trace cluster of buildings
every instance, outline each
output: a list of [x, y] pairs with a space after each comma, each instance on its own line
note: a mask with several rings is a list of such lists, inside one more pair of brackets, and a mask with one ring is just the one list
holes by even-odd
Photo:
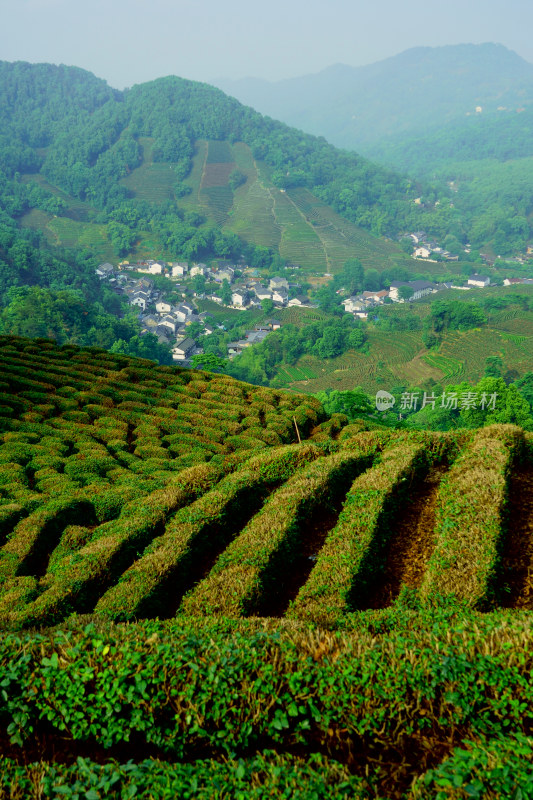
[[[138, 278], [128, 275], [127, 271], [119, 271], [108, 262], [97, 267], [96, 273], [101, 280], [106, 280], [117, 293], [127, 298], [130, 305], [140, 309], [141, 333], [153, 333], [160, 342], [170, 346], [174, 361], [187, 362], [193, 355], [203, 353], [202, 349], [197, 347], [196, 342], [187, 335], [187, 327], [194, 322], [202, 324], [202, 332], [206, 335], [213, 332], [216, 326], [209, 322], [211, 315], [198, 313], [196, 306], [191, 302], [184, 301], [178, 305], [169, 303], [162, 292], [155, 287], [153, 280], [147, 277]], [[135, 273], [148, 270], [138, 269], [136, 264]], [[162, 273], [152, 272], [153, 275]], [[146, 312], [150, 308], [155, 310]]]
[[[183, 263], [165, 265], [152, 261], [132, 265], [123, 264], [116, 267], [109, 263], [100, 264], [96, 271], [99, 278], [106, 281], [118, 294], [127, 297], [129, 304], [140, 309], [141, 334], [152, 332], [160, 342], [170, 346], [174, 360], [187, 366], [193, 356], [204, 352], [189, 334], [189, 326], [193, 323], [198, 323], [200, 327], [195, 327], [196, 336], [210, 335], [218, 329], [223, 331], [225, 326], [217, 325], [209, 312], [198, 313], [195, 298], [211, 299], [223, 304], [219, 295], [192, 291], [190, 285], [175, 283], [175, 294], [181, 295], [182, 301], [178, 303], [170, 302], [165, 292], [158, 289], [150, 276], [163, 275], [177, 280], [201, 275], [207, 279], [221, 283], [226, 280], [230, 285], [234, 279], [236, 268], [225, 264], [211, 271], [205, 264], [194, 264], [190, 267]], [[282, 278], [272, 278], [267, 289], [257, 280], [244, 284], [233, 286], [231, 295], [232, 307], [245, 309], [261, 305], [262, 300], [269, 299], [277, 307], [281, 308], [288, 305], [309, 305], [308, 298], [301, 296], [288, 301], [288, 282]], [[272, 331], [282, 326], [280, 320], [273, 319], [246, 332], [242, 340], [231, 342], [227, 345], [228, 358], [232, 358], [246, 348], [263, 340]], [[146, 274], [139, 278], [138, 272]]]
[[[238, 309], [248, 309], [261, 306], [263, 300], [269, 300], [278, 308], [297, 306], [312, 306], [309, 298], [302, 294], [289, 298], [289, 288], [293, 296], [300, 286], [290, 283], [283, 277], [272, 277], [267, 287], [262, 285], [258, 270], [252, 269], [245, 264], [237, 264], [219, 260], [214, 268], [202, 263], [194, 263], [178, 262], [168, 263], [149, 260], [135, 263], [121, 262], [116, 268], [109, 264], [101, 264], [97, 271], [99, 277], [109, 279], [118, 271], [121, 276], [132, 271], [149, 275], [164, 275], [175, 282], [176, 290], [191, 296], [209, 300]], [[224, 302], [216, 285], [221, 286], [226, 280], [231, 293], [231, 299]], [[195, 291], [191, 279], [201, 275], [206, 281], [205, 291]], [[145, 299], [142, 294], [136, 304], [143, 308], [141, 300]]]
[[[409, 302], [420, 299], [426, 295], [447, 289], [455, 289], [468, 290], [476, 288], [482, 288], [490, 285], [490, 277], [475, 274], [470, 276], [465, 283], [457, 281], [438, 283], [422, 280], [391, 282], [389, 290], [371, 291], [365, 291], [357, 295], [344, 299], [342, 304], [346, 313], [351, 313], [362, 319], [366, 319], [369, 312], [377, 306], [387, 303], [398, 303]], [[401, 287], [408, 287], [412, 292], [402, 293]]]
[[[106, 281], [119, 294], [126, 296], [130, 305], [139, 308], [143, 333], [151, 332], [156, 335], [159, 341], [170, 346], [175, 361], [187, 364], [194, 355], [204, 352], [187, 332], [191, 323], [199, 323], [194, 335], [208, 335], [224, 327], [216, 324], [210, 312], [198, 313], [195, 300], [205, 298], [236, 309], [248, 309], [262, 306], [265, 300], [272, 301], [272, 308], [298, 307], [313, 307], [308, 297], [295, 293], [299, 287], [289, 283], [287, 279], [277, 276], [270, 279], [268, 286], [262, 285], [258, 271], [243, 265], [237, 266], [228, 262], [218, 262], [216, 267], [210, 268], [204, 263], [187, 264], [183, 262], [165, 263], [154, 261], [146, 261], [133, 264], [124, 262], [116, 267], [109, 263], [100, 264], [96, 271], [99, 278]], [[344, 311], [362, 319], [382, 304], [409, 302], [446, 289], [470, 290], [490, 286], [489, 276], [474, 274], [464, 281], [456, 280], [451, 282], [435, 283], [425, 280], [393, 281], [389, 288], [376, 291], [365, 291], [342, 300]], [[246, 332], [243, 339], [227, 343], [227, 355], [231, 358], [264, 339], [272, 331], [282, 326], [280, 320], [272, 319]], [[170, 303], [164, 292], [158, 289], [151, 276], [164, 275], [174, 282], [174, 295], [183, 298], [179, 303]], [[506, 278], [503, 285], [533, 284], [533, 278]], [[191, 281], [197, 276], [205, 277], [205, 291], [198, 291], [198, 282]], [[227, 281], [224, 301], [213, 285], [220, 285]], [[424, 233], [409, 234], [418, 245]], [[404, 291], [401, 287], [408, 287], [409, 291]], [[137, 273], [145, 273], [140, 278]]]
[[[413, 246], [413, 250], [412, 255], [415, 259], [432, 260], [432, 256], [437, 256], [441, 259], [449, 261], [459, 261], [459, 255], [453, 254], [438, 245], [438, 243], [428, 238], [426, 233], [422, 231], [418, 231], [413, 233], [402, 234], [400, 238], [404, 238], [411, 239]], [[463, 250], [467, 254], [471, 252], [471, 247], [468, 243]]]
[[256, 326], [254, 329], [246, 332], [243, 339], [228, 343], [228, 357], [231, 359], [242, 352], [245, 349], [264, 340], [268, 333], [281, 327], [281, 321], [274, 319], [270, 319], [265, 324]]
[[310, 299], [303, 295], [297, 295], [289, 300], [289, 283], [285, 278], [279, 277], [274, 277], [270, 279], [268, 287], [264, 287], [259, 281], [251, 281], [245, 284], [238, 286], [232, 287], [232, 303], [235, 308], [251, 308], [261, 306], [264, 300], [272, 302], [274, 306], [279, 308], [296, 306], [305, 307], [311, 307]]

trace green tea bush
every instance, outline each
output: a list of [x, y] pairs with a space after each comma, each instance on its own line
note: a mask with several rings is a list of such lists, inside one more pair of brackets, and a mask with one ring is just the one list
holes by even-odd
[[15, 760], [4, 757], [0, 758], [0, 790], [7, 796], [50, 798], [54, 800], [59, 797], [104, 798], [108, 800], [121, 800], [134, 797], [145, 797], [151, 800], [168, 800], [173, 797], [182, 800], [213, 800], [229, 796], [243, 800], [255, 800], [291, 798], [295, 800], [363, 800], [366, 796], [362, 779], [352, 775], [341, 765], [315, 753], [306, 759], [266, 751], [253, 757], [223, 760], [198, 760], [192, 763], [173, 763], [147, 759], [137, 763], [130, 761], [121, 764], [115, 761], [100, 764], [81, 757], [72, 765], [38, 762], [21, 765]]
[[439, 603], [443, 596], [452, 596], [461, 601], [474, 606], [490, 602], [500, 558], [504, 512], [507, 503], [509, 475], [513, 461], [523, 452], [524, 442], [523, 430], [511, 425], [496, 425], [478, 430], [469, 444], [461, 453], [448, 473], [440, 484], [436, 508], [436, 542], [421, 587], [421, 594], [426, 603]]
[[[20, 611], [19, 618], [29, 624], [57, 622], [73, 610], [90, 610], [98, 596], [136, 559], [140, 549], [161, 532], [167, 519], [180, 508], [207, 491], [220, 477], [223, 470], [219, 467], [202, 464], [183, 471], [173, 482], [125, 505], [119, 518], [101, 525], [96, 529], [94, 538], [70, 559], [62, 559], [60, 567], [51, 569], [54, 579], [49, 588], [30, 605]], [[85, 523], [82, 518], [78, 524]], [[0, 560], [0, 576], [2, 566]]]
[[42, 567], [57, 543], [60, 534], [66, 525], [85, 522], [94, 516], [93, 505], [80, 494], [51, 499], [46, 503], [16, 525], [12, 534], [0, 551], [0, 577], [10, 577], [16, 574], [29, 575], [34, 570]]
[[399, 505], [409, 490], [413, 477], [426, 471], [428, 464], [425, 448], [413, 444], [397, 446], [385, 451], [373, 467], [355, 479], [348, 493], [336, 525], [328, 534], [307, 582], [302, 587], [288, 613], [291, 618], [302, 618], [330, 626], [338, 624], [343, 614], [357, 603], [366, 593], [382, 566], [383, 547], [394, 532], [394, 517]]
[[248, 460], [244, 467], [230, 475], [191, 505], [179, 511], [167, 525], [163, 534], [152, 541], [142, 556], [121, 577], [117, 585], [108, 591], [97, 604], [96, 611], [122, 620], [163, 610], [168, 600], [168, 585], [177, 601], [180, 592], [185, 590], [194, 561], [202, 556], [203, 550], [208, 550], [213, 539], [220, 544], [228, 543], [245, 521], [261, 504], [265, 492], [289, 477], [301, 466], [318, 457], [320, 452], [308, 445], [291, 449], [274, 449]]
[[[365, 469], [369, 462], [369, 453], [361, 452], [341, 453], [320, 459], [299, 471], [274, 493], [269, 498], [259, 513], [255, 515], [241, 533], [219, 557], [209, 575], [183, 600], [182, 609], [185, 614], [215, 614], [235, 617], [252, 613], [268, 598], [269, 591], [282, 575], [289, 573], [299, 545], [300, 531], [317, 507], [348, 488], [355, 475]], [[314, 448], [314, 454], [321, 451]]]
[[533, 738], [518, 733], [489, 739], [482, 738], [472, 741], [466, 741], [437, 767], [427, 771], [424, 775], [416, 779], [409, 797], [413, 800], [460, 800], [464, 798], [473, 798], [473, 800], [498, 800], [502, 798], [513, 798], [513, 800], [526, 800], [533, 795]]

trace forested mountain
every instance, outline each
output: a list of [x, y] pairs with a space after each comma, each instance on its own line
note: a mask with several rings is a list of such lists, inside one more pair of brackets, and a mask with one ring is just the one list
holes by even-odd
[[458, 243], [471, 242], [475, 248], [487, 248], [499, 256], [523, 252], [532, 235], [533, 187], [533, 139], [531, 135], [533, 118], [533, 66], [501, 45], [487, 44], [412, 49], [390, 59], [358, 69], [337, 64], [316, 75], [270, 84], [264, 81], [218, 82], [223, 89], [261, 110], [315, 134], [323, 135], [336, 145], [358, 150], [370, 159], [423, 183], [422, 202], [427, 205], [438, 201], [449, 207], [449, 188], [453, 194], [454, 220], [449, 219], [448, 244], [457, 253]]
[[220, 88], [262, 112], [316, 135], [322, 135], [338, 146], [366, 153], [377, 141], [393, 137], [417, 134], [453, 120], [464, 120], [466, 115], [475, 113], [476, 107], [481, 107], [485, 115], [504, 108], [509, 111], [529, 105], [533, 100], [533, 66], [501, 45], [487, 43], [480, 45], [456, 45], [433, 48], [417, 47], [385, 60], [364, 67], [355, 67], [339, 64], [330, 67], [317, 74], [273, 83], [252, 79], [237, 81], [222, 80], [214, 81]]
[[[522, 248], [530, 235], [530, 206], [528, 190], [491, 216], [488, 223], [475, 227], [481, 209], [465, 202], [443, 183], [415, 182], [354, 153], [340, 151], [326, 141], [262, 116], [214, 87], [174, 77], [163, 78], [120, 92], [81, 69], [54, 65], [0, 62], [0, 299], [5, 305], [19, 286], [38, 286], [52, 292], [75, 291], [101, 306], [98, 313], [113, 313], [116, 300], [94, 282], [95, 259], [131, 256], [197, 259], [244, 256], [255, 267], [278, 267], [284, 260], [316, 272], [340, 272], [348, 258], [359, 257], [366, 268], [381, 269], [413, 265], [407, 255], [396, 245], [379, 237], [395, 237], [403, 230], [421, 230], [456, 249], [469, 240], [478, 248], [493, 238], [505, 247]], [[79, 344], [95, 344], [86, 333]], [[507, 58], [507, 51], [496, 47], [495, 54]], [[518, 215], [520, 224], [507, 224]]]
[[[177, 183], [190, 172], [195, 141], [200, 140], [242, 141], [251, 148], [254, 158], [265, 162], [272, 171], [272, 183], [283, 188], [303, 185], [313, 189], [327, 202], [336, 202], [338, 209], [364, 226], [380, 232], [395, 231], [408, 215], [408, 185], [395, 174], [369, 163], [363, 158], [338, 152], [324, 141], [295, 131], [280, 123], [265, 118], [212, 87], [174, 77], [162, 78], [119, 93], [108, 89], [105, 84], [79, 69], [44, 65], [10, 64], [3, 62], [0, 66], [0, 79], [3, 95], [0, 100], [2, 130], [7, 138], [3, 145], [10, 151], [1, 159], [9, 178], [16, 172], [40, 171], [49, 181], [80, 200], [89, 201], [99, 208], [110, 208], [129, 198], [127, 188], [117, 186], [117, 181], [142, 163], [141, 136], [152, 140], [152, 161], [172, 163]], [[64, 103], [65, 114], [59, 115], [69, 79], [73, 86], [72, 97]], [[337, 197], [344, 189], [351, 192], [338, 202]]]
[[378, 161], [386, 163], [392, 168], [411, 175], [422, 176], [431, 176], [445, 164], [490, 159], [501, 162], [533, 156], [533, 107], [527, 107], [518, 112], [488, 115], [478, 114], [470, 116], [463, 120], [455, 120], [447, 125], [442, 125], [422, 133], [412, 135], [391, 137], [368, 148], [368, 152]]
[[118, 297], [94, 278], [97, 261], [127, 256], [198, 259], [245, 256], [250, 265], [269, 268], [288, 260], [320, 272], [342, 268], [347, 259], [359, 254], [366, 266], [383, 268], [408, 259], [398, 246], [378, 237], [383, 232], [394, 233], [402, 224], [418, 227], [426, 212], [411, 203], [416, 190], [404, 179], [355, 155], [343, 154], [325, 142], [264, 118], [211, 86], [169, 77], [120, 93], [82, 69], [54, 65], [0, 62], [0, 332], [53, 337], [58, 341], [111, 348], [119, 341], [128, 343], [128, 354], [166, 360], [154, 336], [139, 337], [139, 324]]
[[[0, 62], [0, 209], [2, 213], [1, 254], [7, 267], [2, 270], [1, 294], [11, 286], [30, 283], [43, 284], [41, 268], [25, 266], [12, 256], [13, 236], [24, 237], [25, 246], [40, 248], [44, 243], [80, 247], [101, 257], [133, 253], [190, 259], [244, 254], [255, 266], [267, 266], [281, 257], [324, 271], [339, 268], [352, 255], [379, 257], [383, 263], [406, 258], [399, 249], [374, 237], [383, 234], [394, 235], [404, 227], [435, 226], [445, 232], [449, 224], [449, 211], [417, 207], [412, 203], [419, 189], [405, 179], [354, 154], [340, 152], [326, 142], [259, 115], [213, 87], [169, 76], [119, 93], [89, 73], [76, 68]], [[61, 279], [56, 288], [66, 288]]]

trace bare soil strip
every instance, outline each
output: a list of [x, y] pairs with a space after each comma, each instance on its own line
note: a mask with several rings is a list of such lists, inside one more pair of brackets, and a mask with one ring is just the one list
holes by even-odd
[[498, 585], [501, 589], [500, 604], [505, 608], [533, 609], [533, 463], [515, 467], [511, 475], [509, 491], [507, 534], [504, 541]]
[[429, 558], [434, 546], [435, 508], [438, 489], [441, 480], [448, 469], [447, 465], [441, 464], [431, 468], [425, 479], [414, 487], [406, 499], [404, 507], [398, 516], [395, 523], [396, 530], [386, 547], [383, 555], [384, 561], [383, 571], [379, 580], [375, 585], [367, 600], [366, 607], [375, 609], [390, 606], [399, 594], [402, 584], [414, 589], [420, 585]]
[[149, 617], [153, 612], [154, 603], [158, 604], [157, 612], [160, 618], [167, 619], [175, 616], [183, 598], [184, 593], [208, 575], [220, 554], [224, 551], [230, 542], [248, 523], [259, 511], [266, 500], [279, 484], [272, 487], [254, 487], [248, 492], [241, 492], [229, 508], [227, 516], [221, 521], [217, 521], [207, 527], [195, 543], [194, 554], [187, 562], [186, 569], [182, 566], [173, 571], [152, 596], [147, 600], [146, 609], [139, 614], [140, 618]]
[[291, 601], [295, 599], [301, 586], [305, 584], [314, 565], [318, 554], [323, 545], [330, 530], [334, 529], [346, 498], [346, 493], [342, 492], [331, 504], [319, 506], [314, 512], [312, 518], [303, 523], [300, 532], [299, 554], [292, 563], [289, 571], [281, 575], [275, 590], [270, 592], [263, 607], [259, 612], [259, 616], [282, 617], [287, 609]]

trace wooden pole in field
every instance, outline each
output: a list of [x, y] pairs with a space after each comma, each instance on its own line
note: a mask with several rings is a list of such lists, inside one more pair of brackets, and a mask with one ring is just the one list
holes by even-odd
[[301, 444], [301, 439], [298, 427], [295, 416], [293, 416], [293, 419], [299, 443]]

